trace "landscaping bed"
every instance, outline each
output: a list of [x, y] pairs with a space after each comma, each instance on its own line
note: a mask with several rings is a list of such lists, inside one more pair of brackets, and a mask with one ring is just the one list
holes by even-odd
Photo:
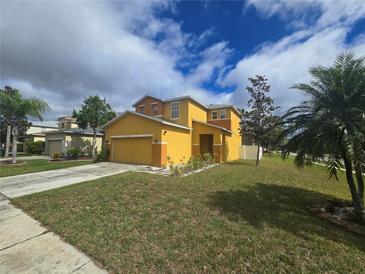
[[362, 273], [365, 268], [365, 242], [363, 237], [348, 231], [316, 216], [308, 208], [337, 198], [348, 202], [350, 197], [344, 176], [339, 174], [340, 182], [329, 180], [326, 169], [318, 165], [299, 170], [294, 167], [292, 160], [284, 162], [277, 156], [265, 157], [257, 168], [253, 161], [238, 161], [217, 166], [190, 176], [174, 177], [130, 172], [11, 200], [14, 204], [21, 207], [48, 228], [87, 254], [112, 273], [149, 272], [199, 273], [204, 272], [233, 273]]

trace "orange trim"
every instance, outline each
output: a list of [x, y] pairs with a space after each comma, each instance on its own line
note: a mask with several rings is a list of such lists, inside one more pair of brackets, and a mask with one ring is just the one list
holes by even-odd
[[152, 165], [158, 167], [166, 167], [167, 149], [167, 144], [152, 144]]
[[213, 146], [213, 151], [215, 163], [222, 163], [222, 146]]

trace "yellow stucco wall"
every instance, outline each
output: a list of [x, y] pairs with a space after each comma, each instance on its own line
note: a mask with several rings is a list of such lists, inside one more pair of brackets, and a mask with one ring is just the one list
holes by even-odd
[[105, 140], [110, 143], [111, 141], [111, 136], [129, 135], [148, 134], [153, 134], [153, 141], [161, 141], [162, 125], [159, 123], [151, 120], [129, 113], [126, 114], [126, 115], [115, 122], [105, 129]]
[[170, 126], [163, 126], [162, 142], [166, 144], [167, 148], [166, 155], [173, 163], [177, 164], [181, 162], [187, 162], [191, 157], [191, 152], [192, 154], [191, 148], [192, 144], [191, 143], [192, 138], [191, 137], [191, 131]]
[[219, 145], [217, 144], [222, 144], [222, 137], [221, 130], [217, 128], [202, 124], [197, 122], [193, 122], [193, 133], [192, 140], [193, 144], [199, 144], [200, 140], [199, 134], [212, 134], [214, 135], [213, 140], [213, 144]]
[[241, 142], [241, 137], [239, 133], [239, 128], [240, 118], [236, 113], [231, 110], [230, 109], [231, 123], [231, 128], [232, 134], [230, 137], [226, 137], [227, 147], [228, 151], [227, 156], [227, 160], [229, 161], [239, 159], [240, 150]]
[[189, 107], [189, 115], [188, 117], [189, 121], [188, 126], [191, 127], [192, 127], [192, 120], [196, 120], [204, 122], [207, 122], [207, 114], [206, 110], [201, 107], [201, 106], [190, 100], [188, 105]]
[[45, 142], [46, 138], [45, 137], [37, 136], [33, 136], [33, 142], [37, 142], [40, 141]]
[[[85, 136], [73, 134], [71, 135], [66, 135], [65, 140], [66, 152], [68, 148], [74, 147], [78, 147], [83, 150], [87, 150], [92, 144], [93, 138], [93, 136], [89, 135], [90, 136]], [[103, 144], [103, 138], [101, 137], [97, 137], [95, 147], [96, 145], [97, 152], [100, 152], [102, 148]]]
[[[189, 126], [189, 122], [188, 115], [189, 105], [188, 100], [182, 100], [180, 101], [176, 101], [168, 102], [164, 104], [164, 119], [169, 120], [170, 120], [175, 123], [186, 126]], [[177, 102], [179, 103], [179, 117], [177, 118], [172, 119], [171, 114], [171, 107], [172, 103], [174, 103]]]

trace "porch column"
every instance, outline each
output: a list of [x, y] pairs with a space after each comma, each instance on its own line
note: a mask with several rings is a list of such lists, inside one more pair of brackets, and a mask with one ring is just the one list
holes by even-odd
[[223, 153], [222, 148], [222, 144], [213, 144], [213, 151], [215, 163], [222, 163], [222, 157]]
[[200, 144], [198, 143], [194, 144], [192, 144], [192, 156], [199, 156], [200, 154]]

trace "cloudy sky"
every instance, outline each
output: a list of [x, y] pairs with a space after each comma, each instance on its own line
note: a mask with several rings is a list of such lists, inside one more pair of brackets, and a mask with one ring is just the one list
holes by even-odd
[[295, 83], [309, 81], [308, 68], [317, 64], [330, 65], [341, 50], [347, 50], [365, 57], [365, 5], [363, 0], [292, 1], [288, 0], [257, 1], [253, 0], [228, 2], [206, 1], [199, 2], [169, 1], [147, 1], [1, 1], [1, 86], [9, 85], [19, 89], [27, 96], [35, 96], [46, 100], [52, 108], [45, 120], [54, 120], [59, 116], [68, 114], [80, 105], [84, 97], [97, 94], [103, 97], [118, 111], [123, 111], [140, 97], [146, 94], [167, 98], [189, 94], [206, 103], [233, 103], [241, 107], [247, 103], [247, 78], [259, 74], [267, 75], [271, 84], [272, 95], [282, 111], [302, 100], [299, 94], [289, 88]]

